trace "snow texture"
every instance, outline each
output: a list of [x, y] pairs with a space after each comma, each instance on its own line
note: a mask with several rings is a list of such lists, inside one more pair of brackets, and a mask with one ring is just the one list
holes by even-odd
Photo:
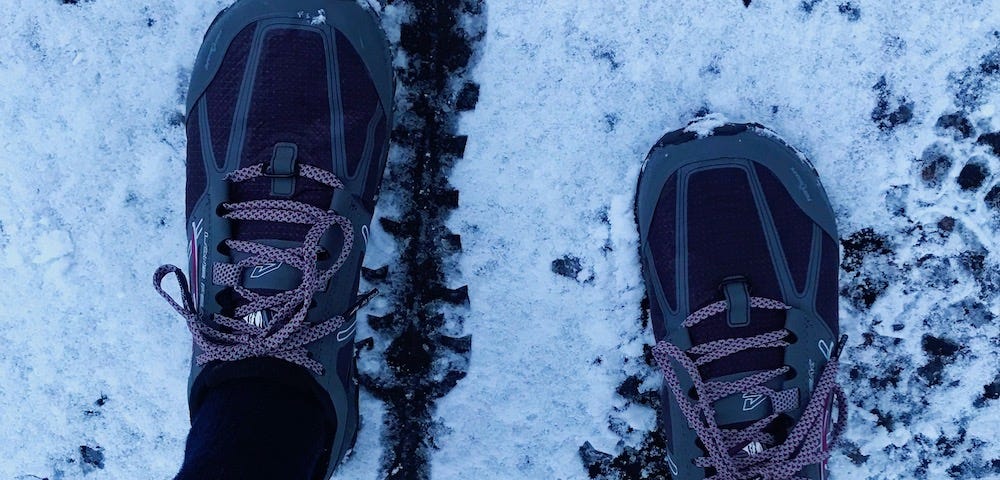
[[[468, 284], [471, 302], [460, 334], [474, 337], [467, 376], [436, 405], [432, 478], [588, 478], [579, 450], [585, 442], [612, 455], [640, 446], [657, 424], [655, 410], [620, 393], [630, 377], [640, 393], [655, 392], [661, 379], [642, 357], [653, 333], [642, 324], [642, 295], [631, 201], [644, 154], [660, 135], [706, 113], [765, 124], [805, 154], [817, 168], [835, 206], [843, 245], [841, 325], [849, 336], [841, 377], [850, 405], [850, 426], [831, 463], [836, 478], [1000, 478], [1000, 244], [1000, 117], [1000, 5], [988, 0], [906, 3], [871, 0], [735, 1], [653, 1], [487, 0], [486, 28], [473, 77], [480, 85], [479, 102], [458, 126], [469, 141], [449, 180], [462, 196], [447, 225], [462, 236], [463, 251], [446, 276], [453, 286]], [[183, 97], [201, 35], [225, 1], [6, 0], [0, 31], [0, 173], [7, 194], [0, 196], [0, 304], [6, 306], [0, 322], [0, 479], [171, 478], [180, 464], [187, 427], [186, 386], [191, 339], [183, 323], [152, 290], [149, 277], [160, 263], [184, 264], [183, 178], [184, 164]], [[362, 391], [363, 426], [355, 450], [335, 478], [384, 479], [384, 403]], [[401, 249], [375, 221], [367, 267], [391, 264]], [[404, 1], [386, 7], [384, 20], [395, 42], [411, 12]], [[400, 193], [387, 191], [376, 215], [392, 219], [405, 210]], [[378, 355], [361, 355], [363, 373], [385, 368]], [[392, 302], [382, 297], [366, 309], [382, 315]], [[395, 64], [405, 69], [407, 56], [398, 50]], [[365, 325], [358, 337], [377, 336]]]

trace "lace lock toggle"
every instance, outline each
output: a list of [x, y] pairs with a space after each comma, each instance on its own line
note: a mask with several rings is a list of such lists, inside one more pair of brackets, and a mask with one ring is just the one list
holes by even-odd
[[272, 179], [271, 186], [271, 196], [291, 197], [294, 192], [295, 186], [295, 178], [298, 174], [297, 155], [297, 145], [293, 143], [288, 143], [282, 142], [275, 145], [271, 161], [262, 170], [262, 176]]
[[734, 276], [723, 279], [719, 287], [722, 291], [725, 297], [727, 304], [727, 322], [730, 327], [742, 327], [750, 325], [750, 289], [748, 280], [742, 276]]

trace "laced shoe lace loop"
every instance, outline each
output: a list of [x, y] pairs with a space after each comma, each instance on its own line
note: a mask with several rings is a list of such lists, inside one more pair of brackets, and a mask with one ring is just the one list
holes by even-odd
[[[765, 386], [767, 382], [790, 371], [788, 366], [755, 373], [733, 382], [705, 381], [697, 369], [709, 363], [748, 349], [787, 347], [788, 330], [782, 329], [746, 338], [722, 339], [694, 346], [685, 351], [667, 341], [658, 342], [653, 349], [653, 355], [665, 378], [665, 382], [688, 423], [704, 445], [708, 455], [694, 460], [695, 465], [702, 468], [714, 468], [716, 473], [711, 480], [741, 480], [750, 479], [775, 480], [798, 479], [797, 474], [804, 466], [825, 462], [829, 456], [825, 425], [831, 402], [835, 403], [839, 417], [829, 438], [835, 443], [843, 431], [847, 411], [844, 393], [836, 383], [839, 355], [846, 336], [842, 337], [821, 373], [803, 413], [782, 443], [775, 446], [777, 438], [764, 430], [783, 412], [798, 408], [798, 396], [794, 390], [779, 392]], [[741, 429], [724, 429], [717, 424], [713, 403], [738, 392], [768, 397], [771, 401], [774, 413]], [[726, 311], [727, 302], [719, 301], [702, 308], [688, 316], [683, 323], [683, 327], [690, 328], [706, 319]], [[751, 308], [788, 311], [791, 307], [779, 301], [751, 296]], [[674, 365], [679, 365], [692, 381], [696, 399], [691, 399], [683, 389]], [[754, 442], [757, 449], [749, 456], [733, 456], [730, 451]]]
[[[304, 367], [320, 375], [324, 374], [322, 363], [310, 358], [306, 345], [338, 331], [343, 323], [376, 295], [377, 289], [364, 294], [343, 314], [315, 324], [305, 321], [314, 295], [340, 270], [351, 254], [354, 236], [352, 223], [348, 218], [301, 202], [289, 200], [255, 200], [223, 204], [223, 218], [233, 221], [267, 221], [310, 225], [302, 245], [294, 248], [279, 248], [251, 241], [227, 239], [223, 243], [233, 252], [243, 252], [250, 256], [234, 264], [213, 264], [212, 279], [215, 284], [229, 286], [246, 302], [236, 308], [233, 315], [213, 314], [210, 323], [198, 313], [183, 271], [174, 265], [163, 265], [154, 273], [154, 288], [179, 313], [184, 317], [196, 343], [203, 352], [195, 358], [198, 364], [203, 365], [213, 360], [233, 361], [254, 357], [276, 357]], [[272, 295], [263, 295], [239, 285], [242, 271], [246, 268], [283, 263], [301, 271], [302, 280], [298, 287]], [[343, 236], [343, 246], [336, 260], [330, 268], [319, 270], [318, 259], [321, 240], [326, 231], [335, 226], [339, 227]], [[307, 164], [299, 165], [297, 174], [336, 189], [341, 189], [345, 186], [333, 173]], [[268, 175], [263, 164], [256, 164], [230, 173], [225, 180], [236, 183]], [[163, 278], [175, 274], [181, 293], [180, 303], [162, 289]], [[265, 310], [272, 311], [270, 322], [257, 324], [249, 321], [245, 317]]]

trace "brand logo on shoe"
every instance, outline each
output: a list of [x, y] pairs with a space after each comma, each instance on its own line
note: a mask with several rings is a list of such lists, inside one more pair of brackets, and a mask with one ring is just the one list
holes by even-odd
[[201, 236], [203, 231], [202, 229], [203, 219], [199, 219], [197, 223], [191, 221], [191, 235], [189, 239], [189, 249], [188, 253], [189, 257], [191, 273], [190, 286], [193, 298], [198, 299], [200, 290], [199, 285], [199, 281], [200, 277], [199, 272], [199, 251], [198, 240]]
[[753, 395], [744, 393], [743, 396], [744, 403], [743, 406], [743, 411], [750, 411], [758, 407], [765, 401], [766, 397], [762, 394], [753, 394]]
[[353, 322], [340, 330], [337, 335], [338, 342], [343, 342], [350, 338], [351, 334], [352, 336], [356, 330], [357, 320], [356, 317]]
[[758, 455], [764, 451], [763, 445], [759, 442], [753, 441], [742, 448], [742, 451], [746, 453], [747, 455], [752, 456]]
[[679, 470], [677, 466], [673, 460], [672, 459], [669, 453], [666, 455], [666, 459], [672, 475], [676, 477], [677, 476], [679, 475]]
[[262, 310], [250, 314], [242, 318], [249, 324], [255, 326], [259, 328], [264, 328], [269, 322], [268, 315]]
[[256, 266], [251, 273], [250, 278], [255, 279], [260, 278], [279, 269], [284, 263], [270, 263], [272, 264], [260, 265]]
[[812, 199], [805, 182], [799, 173], [793, 168], [790, 170], [799, 182], [798, 188], [802, 193], [806, 201], [812, 202]]
[[824, 340], [819, 340], [818, 344], [818, 348], [819, 348], [821, 352], [828, 361], [831, 359], [832, 353], [834, 346], [833, 342], [827, 342]]
[[[198, 284], [198, 288], [194, 289], [196, 292], [194, 296], [197, 300], [199, 306], [204, 306], [204, 298], [208, 258], [208, 232], [202, 229], [203, 219], [200, 219], [197, 224], [192, 223], [192, 228], [195, 245], [195, 265], [193, 277], [195, 278], [194, 282]], [[200, 254], [198, 251], [197, 240], [200, 236], [201, 241], [200, 248]]]
[[366, 247], [369, 241], [369, 229], [368, 225], [363, 225], [361, 231]]

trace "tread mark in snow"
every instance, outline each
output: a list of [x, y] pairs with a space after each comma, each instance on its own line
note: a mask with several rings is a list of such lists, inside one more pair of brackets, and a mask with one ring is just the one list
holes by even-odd
[[456, 134], [457, 112], [475, 109], [480, 87], [467, 79], [478, 43], [483, 35], [485, 21], [482, 0], [442, 0], [405, 2], [389, 0], [389, 5], [405, 3], [412, 14], [410, 22], [401, 26], [399, 47], [406, 52], [408, 67], [397, 70], [398, 87], [399, 120], [391, 138], [395, 147], [386, 179], [387, 189], [396, 192], [404, 209], [397, 219], [379, 218], [380, 225], [397, 240], [401, 256], [397, 264], [363, 271], [364, 278], [391, 294], [392, 312], [382, 316], [368, 316], [369, 325], [384, 338], [392, 339], [382, 355], [386, 373], [359, 373], [361, 385], [386, 403], [383, 469], [387, 479], [429, 479], [429, 456], [435, 444], [433, 418], [435, 401], [448, 393], [466, 374], [472, 337], [452, 337], [446, 333], [461, 329], [461, 319], [444, 314], [469, 305], [468, 287], [450, 287], [446, 272], [461, 248], [461, 238], [448, 230], [445, 223], [451, 211], [459, 205], [459, 193], [447, 181], [453, 165], [464, 153], [467, 138]]

